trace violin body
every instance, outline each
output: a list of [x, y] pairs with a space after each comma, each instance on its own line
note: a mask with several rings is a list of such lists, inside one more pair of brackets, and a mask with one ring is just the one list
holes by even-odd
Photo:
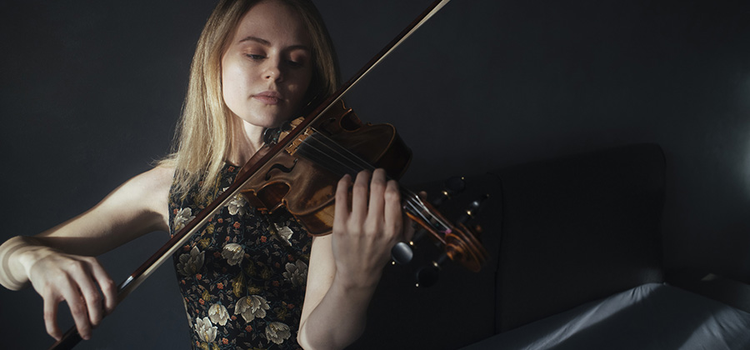
[[[284, 206], [312, 235], [325, 235], [331, 232], [335, 210], [334, 199], [338, 181], [345, 174], [355, 176], [358, 171], [383, 168], [391, 179], [399, 179], [406, 170], [411, 160], [411, 151], [401, 139], [391, 124], [363, 124], [351, 108], [340, 102], [333, 105], [323, 115], [301, 132], [279, 152], [255, 172], [240, 191], [252, 206], [272, 212]], [[291, 122], [287, 128], [295, 128], [302, 120], [298, 119]], [[280, 138], [284, 139], [288, 132], [280, 131]]]

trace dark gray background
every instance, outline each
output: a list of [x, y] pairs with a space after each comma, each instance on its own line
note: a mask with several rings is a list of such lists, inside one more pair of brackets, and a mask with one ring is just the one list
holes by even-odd
[[[346, 99], [364, 121], [394, 123], [415, 154], [405, 181], [407, 185], [442, 179], [450, 175], [479, 173], [506, 165], [631, 143], [654, 142], [664, 147], [668, 163], [666, 208], [663, 222], [666, 264], [670, 267], [699, 267], [750, 282], [750, 7], [746, 1], [520, 0], [497, 1], [455, 0], [364, 80]], [[0, 2], [0, 97], [3, 224], [0, 239], [40, 232], [88, 209], [123, 181], [149, 168], [151, 162], [166, 154], [180, 110], [195, 42], [215, 1], [42, 1]], [[161, 269], [111, 315], [81, 349], [186, 348], [188, 330], [171, 265]], [[430, 3], [426, 0], [348, 1], [317, 1], [337, 45], [344, 79], [349, 77]], [[0, 332], [3, 348], [45, 348], [52, 343], [44, 329], [41, 298], [30, 290], [18, 293], [0, 290]], [[166, 234], [156, 233], [100, 258], [116, 281], [122, 280], [165, 240]]]

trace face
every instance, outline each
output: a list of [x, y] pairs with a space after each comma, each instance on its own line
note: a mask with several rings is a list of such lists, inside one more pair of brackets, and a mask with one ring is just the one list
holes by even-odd
[[276, 127], [293, 116], [301, 106], [312, 76], [312, 55], [311, 41], [299, 17], [294, 11], [277, 1], [263, 1], [252, 7], [242, 18], [227, 50], [222, 57], [222, 90], [225, 103], [233, 113], [249, 125], [262, 128]]

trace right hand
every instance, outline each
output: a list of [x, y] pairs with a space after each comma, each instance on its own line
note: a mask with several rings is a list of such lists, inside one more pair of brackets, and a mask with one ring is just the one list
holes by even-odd
[[96, 258], [84, 256], [66, 254], [48, 247], [41, 247], [27, 253], [25, 266], [29, 280], [35, 289], [42, 297], [44, 301], [44, 319], [47, 332], [56, 340], [60, 340], [62, 333], [57, 323], [57, 316], [58, 306], [61, 301], [66, 300], [73, 317], [78, 331], [82, 338], [88, 340], [91, 335], [92, 329], [98, 325], [105, 315], [113, 311], [117, 303], [117, 287]]

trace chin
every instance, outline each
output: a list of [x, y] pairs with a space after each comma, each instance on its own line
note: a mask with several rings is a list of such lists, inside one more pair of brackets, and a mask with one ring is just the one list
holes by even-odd
[[252, 114], [254, 115], [239, 116], [239, 119], [245, 123], [249, 124], [253, 126], [267, 128], [274, 128], [279, 126], [291, 118], [287, 116], [271, 115], [264, 115]]

